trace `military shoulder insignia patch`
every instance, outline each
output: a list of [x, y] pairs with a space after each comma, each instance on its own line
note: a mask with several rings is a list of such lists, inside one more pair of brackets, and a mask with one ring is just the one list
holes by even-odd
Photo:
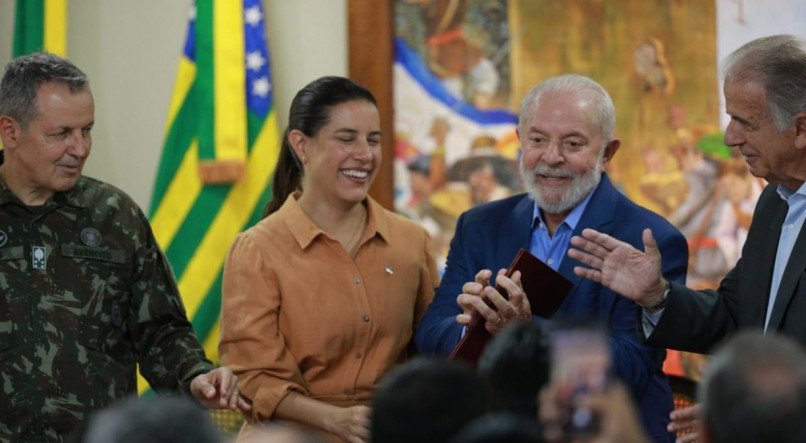
[[93, 247], [98, 246], [101, 242], [101, 236], [98, 230], [92, 227], [88, 227], [83, 229], [80, 234], [82, 242], [87, 246]]
[[47, 252], [45, 246], [38, 246], [34, 245], [32, 248], [32, 265], [33, 269], [40, 270], [46, 270], [46, 264]]

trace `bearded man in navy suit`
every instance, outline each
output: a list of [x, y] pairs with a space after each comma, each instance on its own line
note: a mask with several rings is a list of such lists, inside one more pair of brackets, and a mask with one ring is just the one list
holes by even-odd
[[[446, 354], [460, 341], [464, 328], [476, 318], [482, 318], [486, 329], [494, 334], [513, 321], [532, 317], [529, 304], [520, 286], [518, 272], [510, 278], [500, 274], [520, 248], [525, 248], [574, 283], [566, 299], [549, 321], [576, 322], [595, 321], [605, 326], [609, 335], [614, 374], [628, 385], [639, 409], [645, 430], [654, 441], [673, 441], [666, 428], [673, 405], [668, 381], [661, 369], [665, 354], [664, 349], [642, 344], [637, 337], [635, 318], [639, 309], [635, 304], [599, 283], [575, 276], [573, 269], [581, 263], [566, 256], [571, 236], [580, 234], [584, 228], [593, 228], [633, 245], [641, 245], [640, 230], [649, 226], [655, 233], [664, 258], [663, 275], [670, 281], [685, 283], [688, 256], [687, 244], [682, 234], [660, 216], [631, 202], [614, 187], [604, 171], [621, 144], [615, 137], [615, 109], [607, 92], [591, 78], [571, 74], [548, 79], [535, 86], [527, 95], [521, 106], [518, 134], [522, 146], [520, 170], [527, 193], [482, 205], [466, 212], [459, 218], [448, 256], [446, 270], [434, 300], [416, 331], [416, 342], [421, 353]], [[495, 283], [508, 291], [509, 300], [494, 289]], [[492, 270], [498, 271], [493, 284], [483, 284], [494, 275]], [[483, 298], [491, 302], [493, 307], [488, 306]]]

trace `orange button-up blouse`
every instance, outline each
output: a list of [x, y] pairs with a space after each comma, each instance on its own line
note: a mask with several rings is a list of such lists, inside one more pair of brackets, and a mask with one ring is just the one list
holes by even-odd
[[252, 402], [250, 422], [270, 419], [281, 400], [291, 389], [324, 402], [341, 404], [367, 403], [378, 379], [404, 357], [415, 326], [431, 301], [438, 281], [431, 240], [422, 227], [385, 209], [371, 199], [367, 198], [368, 218], [356, 257], [351, 258], [340, 243], [318, 228], [303, 211], [292, 194], [278, 211], [237, 237], [229, 253], [224, 272], [220, 351], [221, 361], [238, 375], [240, 392]]

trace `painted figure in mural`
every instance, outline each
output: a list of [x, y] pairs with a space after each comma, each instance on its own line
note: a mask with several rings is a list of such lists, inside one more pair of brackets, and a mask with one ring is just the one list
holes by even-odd
[[474, 206], [506, 197], [520, 191], [522, 187], [518, 179], [516, 162], [505, 158], [498, 147], [500, 143], [496, 138], [489, 135], [479, 135], [472, 140], [467, 156], [454, 161], [450, 166], [446, 168], [446, 142], [450, 127], [446, 119], [437, 117], [432, 121], [430, 133], [433, 145], [430, 155], [420, 154], [419, 149], [406, 140], [405, 144], [401, 143], [403, 135], [398, 134], [398, 143], [402, 145], [400, 157], [410, 156], [404, 172], [408, 178], [408, 199], [404, 206], [398, 205], [398, 211], [421, 223], [433, 238], [437, 251], [437, 260], [442, 270], [457, 217], [462, 213]]
[[223, 280], [220, 356], [237, 373], [242, 393], [253, 405], [241, 435], [259, 434], [261, 422], [279, 420], [295, 421], [330, 441], [366, 442], [370, 415], [369, 405], [377, 380], [404, 357], [415, 327], [431, 301], [438, 279], [431, 240], [423, 227], [382, 207], [367, 195], [381, 162], [380, 119], [375, 98], [368, 90], [343, 77], [324, 77], [307, 84], [293, 99], [272, 186], [273, 196], [266, 209], [264, 219], [235, 239], [226, 262]]
[[[437, 262], [444, 262], [457, 216], [476, 204], [509, 195], [519, 189], [515, 159], [518, 146], [515, 135], [516, 115], [508, 110], [509, 79], [509, 29], [507, 25], [508, 0], [396, 0], [395, 5], [395, 129], [395, 209], [427, 224], [437, 247]], [[431, 194], [427, 203], [411, 198], [424, 176], [408, 167], [423, 156], [427, 159]], [[492, 147], [490, 166], [483, 165], [488, 159], [476, 158], [475, 143], [486, 138], [486, 146]], [[421, 209], [430, 210], [431, 216], [420, 217]], [[509, 168], [502, 168], [501, 163], [509, 163]]]
[[658, 206], [658, 212], [662, 215], [666, 216], [679, 205], [688, 190], [682, 173], [669, 167], [668, 157], [663, 154], [660, 149], [654, 146], [646, 146], [641, 151], [644, 170], [639, 182], [639, 186], [642, 193]]
[[430, 70], [438, 77], [445, 88], [456, 97], [464, 100], [480, 109], [484, 109], [503, 106], [499, 94], [502, 80], [499, 64], [491, 58], [496, 51], [509, 49], [497, 39], [498, 29], [486, 29], [498, 23], [502, 23], [503, 17], [496, 17], [498, 10], [505, 9], [505, 2], [498, 1], [488, 2], [476, 2], [465, 0], [416, 0], [403, 3], [418, 4], [424, 9], [425, 26], [423, 30], [426, 49], [424, 55]]
[[688, 190], [685, 199], [667, 216], [668, 220], [680, 229], [689, 241], [689, 254], [690, 258], [688, 282], [693, 286], [708, 287], [721, 278], [729, 269], [729, 265], [712, 236], [716, 220], [714, 216], [718, 200], [716, 189], [719, 173], [719, 163], [707, 156], [689, 138], [672, 148], [672, 152], [684, 177]]
[[496, 177], [495, 171], [493, 165], [488, 161], [478, 162], [477, 167], [470, 171], [467, 180], [470, 191], [471, 201], [474, 206], [504, 198], [510, 195], [510, 190], [506, 187], [502, 185]]
[[[579, 75], [566, 75], [548, 79], [534, 87], [524, 99], [520, 112], [519, 135], [523, 148], [519, 166], [524, 186], [529, 192], [472, 208], [459, 218], [448, 256], [447, 268], [434, 300], [417, 330], [416, 341], [421, 353], [446, 354], [460, 341], [465, 326], [478, 317], [484, 320], [487, 330], [495, 334], [508, 323], [524, 318], [532, 319], [530, 307], [519, 285], [519, 273], [508, 279], [498, 270], [506, 267], [519, 248], [526, 248], [574, 283], [574, 289], [550, 321], [598, 321], [607, 328], [617, 376], [628, 385], [640, 409], [645, 430], [657, 441], [672, 441], [666, 428], [673, 401], [668, 382], [661, 369], [665, 350], [639, 343], [635, 329], [636, 305], [603, 286], [574, 275], [573, 268], [581, 263], [565, 257], [571, 235], [590, 227], [602, 229], [635, 245], [640, 245], [640, 235], [633, 231], [647, 224], [662, 232], [661, 247], [669, 260], [664, 262], [663, 275], [682, 284], [686, 277], [687, 253], [685, 237], [662, 217], [636, 205], [615, 189], [604, 171], [621, 144], [615, 137], [615, 109], [608, 93], [595, 81]], [[511, 296], [507, 301], [493, 287], [480, 284], [484, 279], [492, 279], [494, 273], [499, 273], [495, 279]], [[481, 297], [493, 302], [497, 309], [490, 308]]]
[[[658, 250], [651, 229], [643, 232], [643, 251], [603, 233], [587, 230], [573, 239], [569, 255], [589, 266], [575, 268], [577, 275], [602, 283], [640, 305], [643, 309], [637, 327], [648, 343], [671, 348], [705, 353], [738, 330], [758, 329], [790, 336], [806, 346], [806, 328], [803, 323], [806, 313], [806, 235], [806, 109], [803, 104], [806, 100], [806, 41], [790, 35], [779, 35], [753, 40], [732, 53], [726, 61], [724, 91], [727, 112], [731, 119], [724, 136], [724, 143], [740, 152], [752, 175], [766, 179], [769, 183], [759, 197], [740, 259], [715, 290], [696, 291], [663, 278], [660, 272], [668, 257]], [[686, 420], [696, 418], [696, 407], [675, 413], [674, 428], [689, 426]]]
[[657, 91], [668, 95], [675, 89], [675, 79], [672, 73], [667, 59], [663, 42], [659, 39], [651, 36], [647, 42], [637, 47], [633, 52], [633, 61], [635, 70], [641, 79], [643, 88], [648, 91]]
[[468, 156], [458, 160], [448, 169], [448, 181], [464, 183], [467, 187], [469, 204], [462, 212], [470, 207], [507, 197], [522, 188], [517, 178], [517, 166], [515, 162], [504, 158], [496, 148], [498, 141], [493, 137], [486, 135], [482, 135], [473, 139]]
[[[668, 219], [684, 233], [688, 239], [690, 259], [687, 284], [693, 288], [706, 288], [715, 286], [735, 264], [744, 241], [749, 218], [762, 187], [760, 181], [750, 175], [746, 164], [735, 156], [722, 141], [723, 135], [709, 127], [690, 127], [687, 122], [686, 111], [681, 105], [673, 104], [668, 107], [668, 122], [676, 137], [676, 144], [670, 148], [680, 173], [687, 189], [682, 198], [667, 215]], [[682, 183], [670, 182], [662, 193], [667, 193]]]
[[91, 151], [95, 104], [86, 75], [69, 61], [50, 54], [34, 54], [13, 59], [7, 66], [0, 85], [0, 134], [4, 148], [0, 153], [0, 295], [0, 373], [4, 382], [0, 399], [0, 440], [29, 441], [63, 441], [77, 438], [93, 412], [137, 393], [136, 374], [138, 369], [155, 391], [183, 391], [209, 407], [250, 408], [239, 396], [233, 373], [227, 368], [212, 368], [188, 320], [171, 270], [153, 235], [147, 219], [131, 198], [112, 186], [82, 175], [83, 166]]
[[464, 100], [479, 109], [487, 109], [501, 106], [498, 93], [501, 82], [501, 78], [498, 68], [487, 54], [493, 52], [487, 46], [491, 46], [485, 38], [483, 30], [473, 26], [467, 26], [465, 30], [467, 45], [467, 51], [466, 55], [468, 62], [467, 70], [464, 76], [464, 87], [462, 92]]
[[[763, 186], [763, 180], [752, 176], [736, 150], [732, 152], [723, 142], [722, 134], [709, 125], [690, 125], [685, 107], [672, 102], [667, 108], [667, 124], [674, 134], [674, 143], [669, 149], [673, 156], [662, 157], [656, 149], [646, 149], [642, 152], [646, 170], [640, 181], [642, 191], [664, 210], [663, 215], [686, 235], [689, 245], [689, 267], [687, 285], [695, 289], [714, 287], [730, 270], [740, 257], [752, 213]], [[670, 350], [663, 368], [670, 375], [684, 376], [694, 381], [699, 380], [707, 359], [703, 354]], [[675, 166], [671, 168], [669, 157], [674, 158]]]

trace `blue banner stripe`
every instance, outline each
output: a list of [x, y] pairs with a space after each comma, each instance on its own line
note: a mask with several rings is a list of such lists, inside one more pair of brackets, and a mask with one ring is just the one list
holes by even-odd
[[518, 118], [516, 114], [501, 110], [479, 110], [463, 100], [456, 97], [445, 89], [438, 78], [430, 71], [417, 53], [401, 38], [395, 38], [394, 42], [395, 54], [395, 62], [402, 66], [434, 99], [441, 102], [460, 115], [481, 125], [517, 124]]

